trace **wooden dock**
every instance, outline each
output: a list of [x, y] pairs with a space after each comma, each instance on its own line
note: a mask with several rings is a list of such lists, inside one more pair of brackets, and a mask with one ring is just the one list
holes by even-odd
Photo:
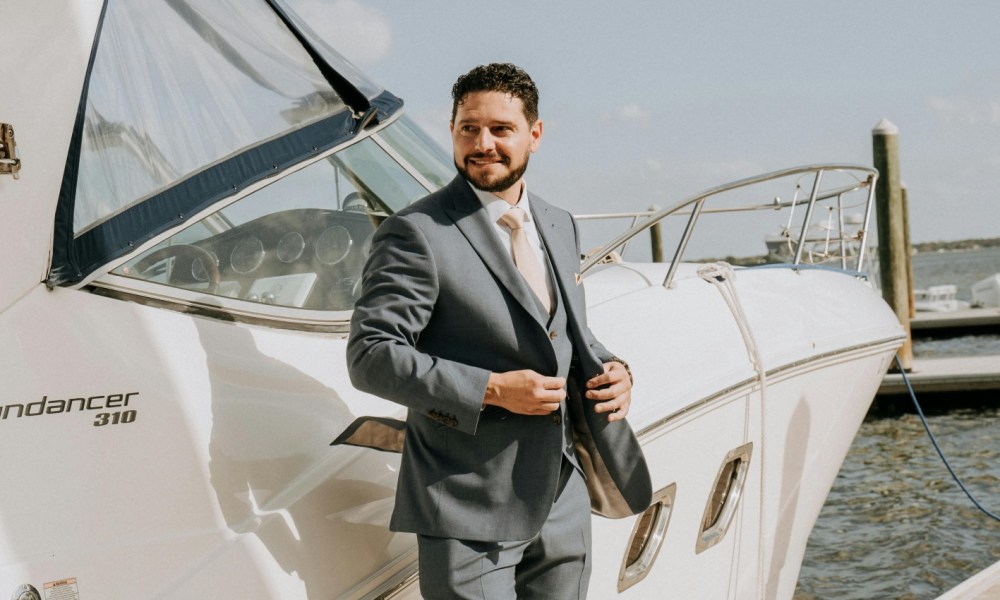
[[[970, 356], [933, 358], [913, 358], [912, 371], [907, 373], [907, 378], [917, 394], [937, 394], [959, 392], [985, 392], [1000, 391], [1000, 355], [974, 355]], [[950, 312], [921, 312], [911, 319], [910, 326], [913, 337], [931, 336], [942, 337], [987, 333], [991, 334], [1000, 333], [1000, 308], [976, 308]], [[901, 374], [891, 372], [885, 376], [877, 394], [883, 397], [909, 395]]]
[[914, 336], [939, 335], [956, 335], [1000, 331], [1000, 308], [973, 308], [964, 310], [948, 312], [918, 312], [910, 321], [911, 332]]
[[[1000, 390], [1000, 355], [970, 356], [938, 358], [913, 358], [913, 371], [905, 374], [916, 394], [927, 393], [958, 392], [977, 392]], [[901, 373], [889, 373], [884, 378], [877, 395], [899, 395], [908, 394]]]
[[940, 596], [937, 600], [1000, 600], [1000, 561], [968, 579], [958, 586]]

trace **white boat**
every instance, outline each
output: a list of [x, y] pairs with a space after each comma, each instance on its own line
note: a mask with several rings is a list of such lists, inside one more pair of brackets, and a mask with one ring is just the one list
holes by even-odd
[[[844, 264], [848, 261], [853, 262], [860, 253], [861, 243], [864, 238], [865, 216], [856, 212], [845, 211], [843, 207], [830, 203], [824, 204], [820, 198], [820, 210], [806, 215], [797, 215], [795, 208], [800, 204], [808, 204], [808, 199], [794, 199], [788, 202], [775, 201], [775, 209], [787, 209], [788, 221], [778, 232], [767, 234], [764, 239], [767, 250], [767, 260], [771, 262], [791, 262], [795, 260], [811, 264]], [[796, 216], [809, 222], [807, 226], [793, 224]], [[802, 191], [797, 187], [796, 192]]]
[[953, 284], [942, 284], [914, 290], [914, 307], [917, 312], [953, 312], [970, 308], [970, 303], [957, 298], [957, 286]]
[[970, 290], [972, 300], [971, 306], [979, 308], [1000, 308], [1000, 274], [995, 274], [982, 279], [972, 284]]
[[[0, 65], [0, 121], [8, 125], [0, 150], [0, 247], [5, 258], [0, 296], [0, 450], [5, 472], [0, 494], [0, 597], [100, 599], [264, 598], [417, 598], [415, 539], [388, 531], [399, 455], [330, 441], [366, 418], [403, 419], [404, 409], [351, 388], [344, 363], [345, 333], [369, 236], [382, 217], [451, 179], [452, 162], [406, 119], [400, 99], [368, 80], [314, 34], [284, 0], [233, 3], [216, 0], [49, 0], [4, 4], [5, 42], [19, 56]], [[609, 243], [581, 266], [593, 330], [605, 344], [630, 361], [637, 381], [630, 419], [647, 454], [657, 500], [641, 518], [596, 519], [591, 598], [791, 598], [810, 529], [903, 333], [892, 312], [858, 273], [802, 266], [735, 269], [680, 261], [702, 207], [732, 189], [748, 194], [759, 184], [810, 174], [814, 201], [829, 190], [869, 194], [875, 173], [862, 167], [829, 165], [798, 168], [730, 184], [669, 206]], [[683, 212], [689, 220], [672, 263], [615, 262], [616, 250], [655, 222]], [[819, 185], [846, 172], [854, 184]]]

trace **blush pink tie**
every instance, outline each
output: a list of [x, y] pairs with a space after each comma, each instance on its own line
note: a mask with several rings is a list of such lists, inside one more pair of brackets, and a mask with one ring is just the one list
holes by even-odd
[[514, 262], [516, 266], [528, 284], [545, 307], [546, 312], [551, 312], [551, 303], [545, 280], [545, 275], [538, 257], [532, 248], [523, 226], [526, 215], [524, 209], [517, 207], [512, 207], [501, 216], [498, 222], [509, 228]]

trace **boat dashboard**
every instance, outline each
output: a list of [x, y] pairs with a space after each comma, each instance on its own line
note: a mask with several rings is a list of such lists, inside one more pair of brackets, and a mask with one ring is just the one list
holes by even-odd
[[[286, 210], [265, 215], [236, 226], [220, 227], [221, 232], [185, 243], [181, 237], [152, 249], [119, 269], [116, 273], [129, 277], [219, 296], [266, 304], [315, 310], [350, 310], [360, 292], [361, 274], [370, 249], [371, 237], [381, 217], [366, 210], [336, 210], [309, 208]], [[212, 227], [212, 222], [206, 222], [203, 227]]]

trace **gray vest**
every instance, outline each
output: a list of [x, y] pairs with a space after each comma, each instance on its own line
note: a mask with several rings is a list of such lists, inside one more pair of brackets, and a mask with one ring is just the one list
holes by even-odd
[[[554, 308], [547, 325], [547, 330], [557, 359], [558, 367], [557, 376], [565, 378], [568, 376], [574, 351], [571, 338], [568, 331], [568, 317], [557, 282], [553, 276], [550, 280], [554, 288]], [[561, 404], [559, 417], [562, 423], [563, 435], [562, 446], [564, 455], [575, 467], [579, 468], [573, 447], [572, 426], [565, 401]], [[549, 261], [549, 273], [555, 273], [550, 261]], [[544, 311], [539, 301], [537, 305], [539, 311]], [[546, 253], [546, 260], [549, 260]]]

